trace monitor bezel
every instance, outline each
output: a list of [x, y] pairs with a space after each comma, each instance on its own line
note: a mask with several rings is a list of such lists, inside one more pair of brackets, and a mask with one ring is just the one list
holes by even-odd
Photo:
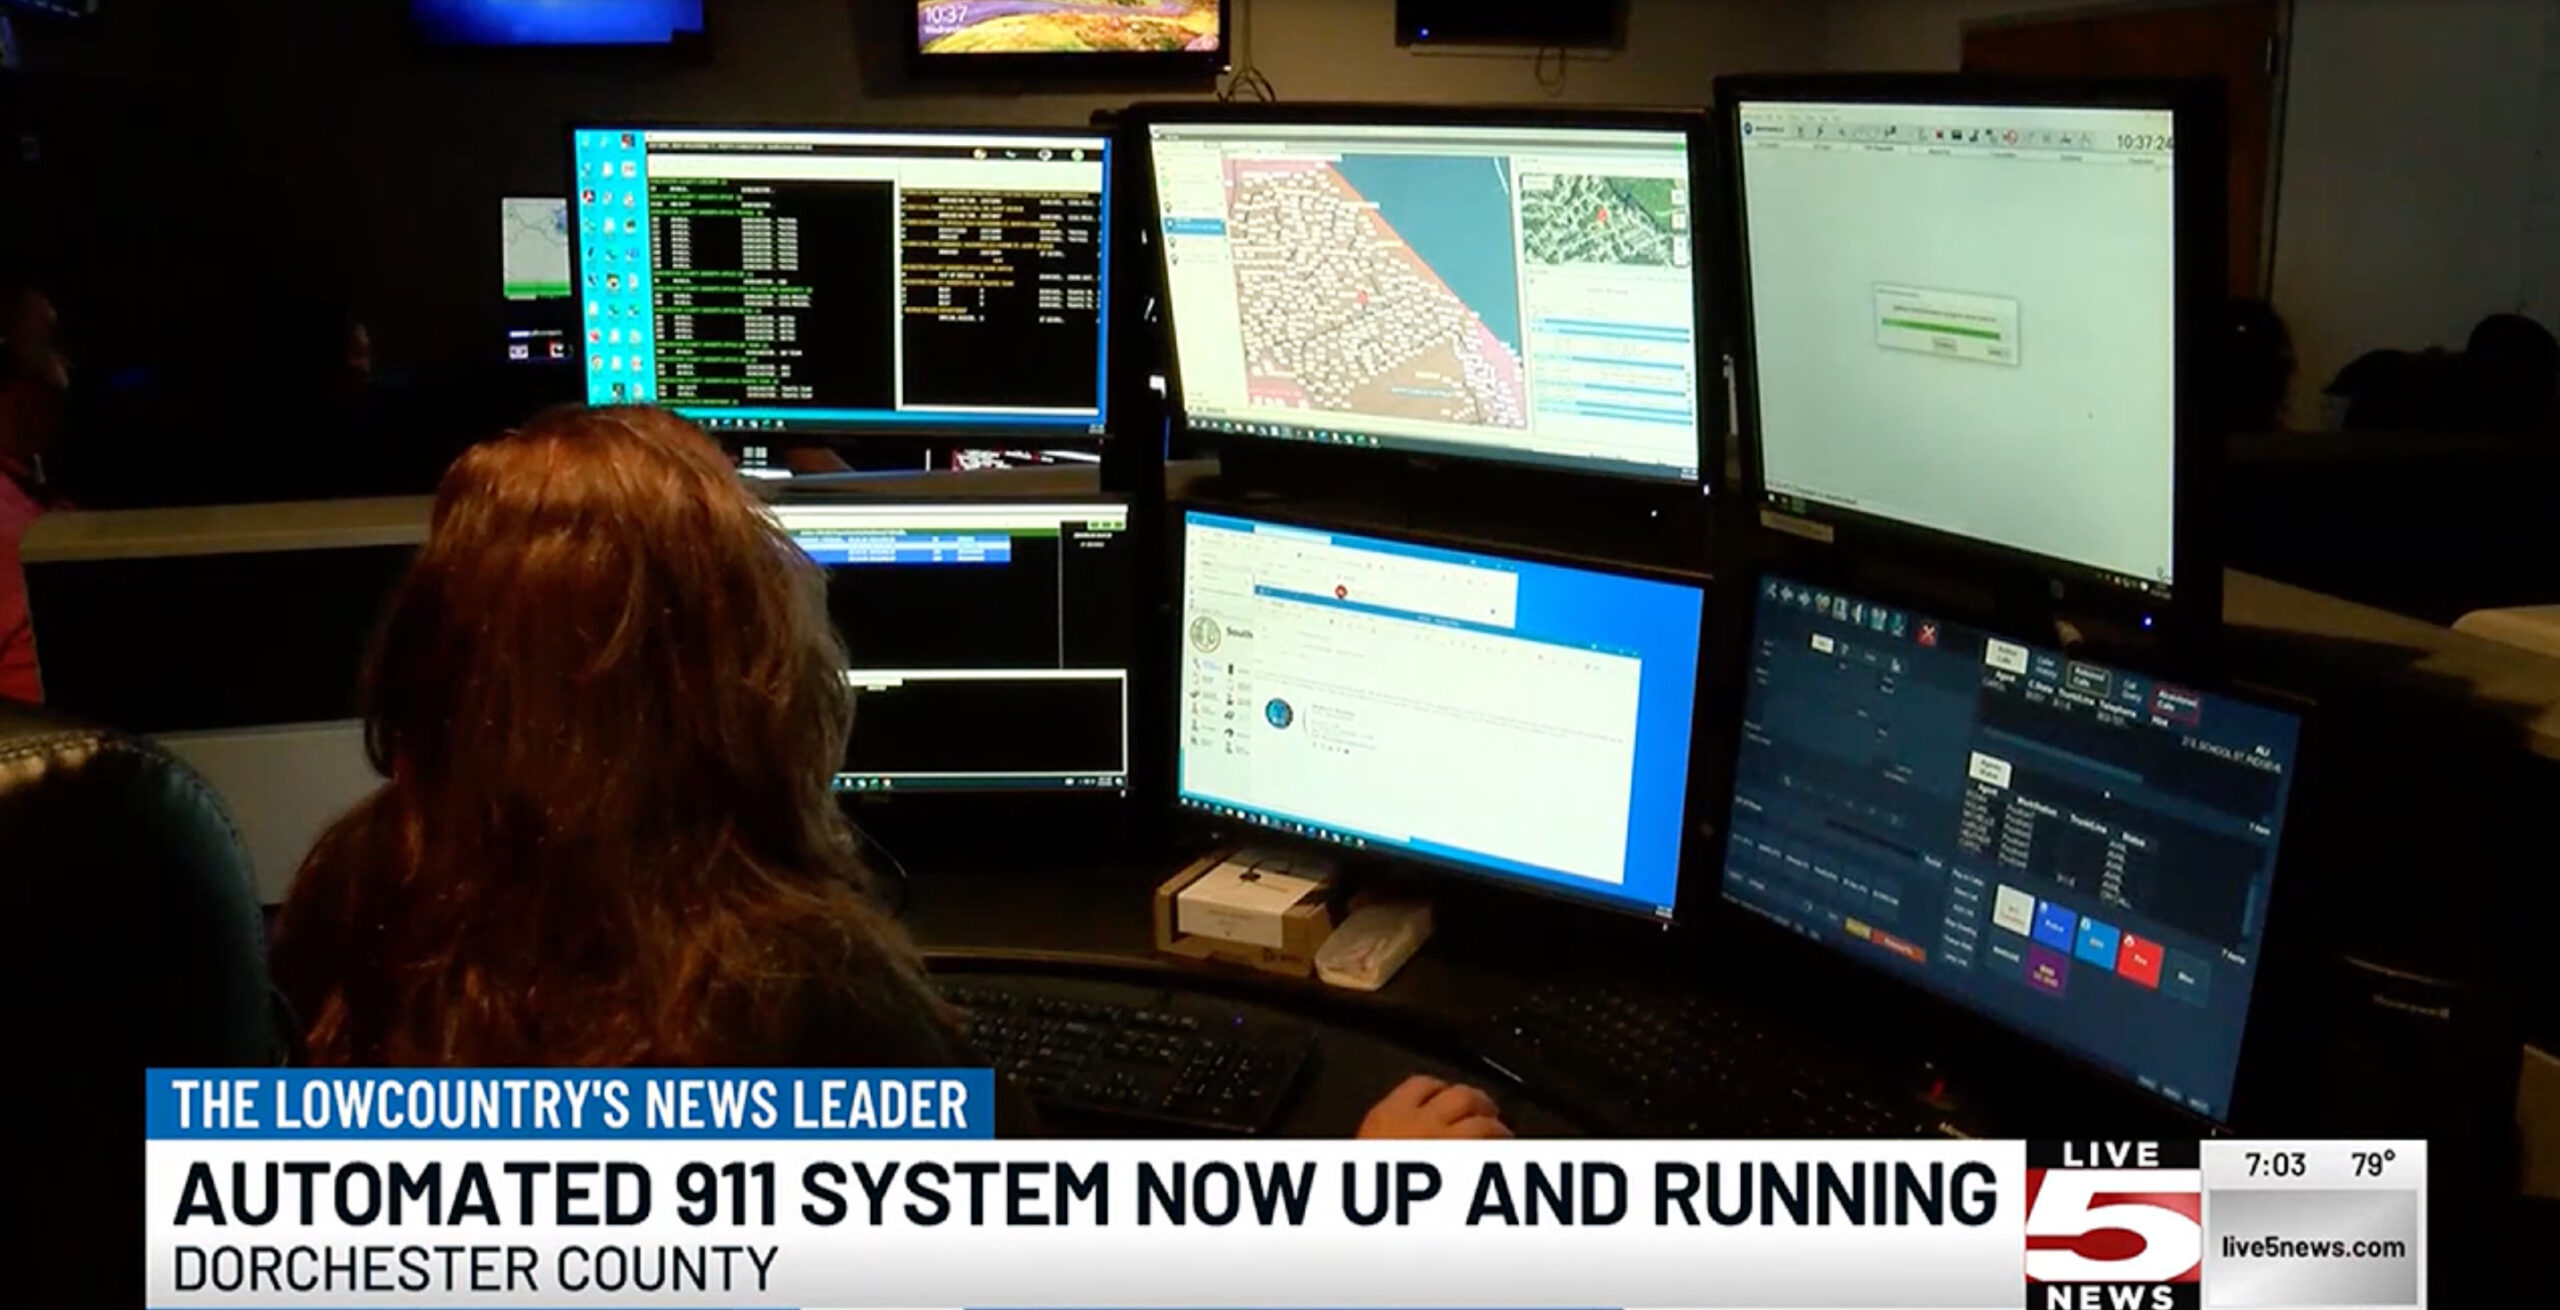
[[[785, 518], [794, 509], [841, 508], [898, 511], [977, 506], [1029, 506], [1043, 508], [1115, 508], [1124, 512], [1124, 547], [1131, 554], [1127, 579], [1133, 628], [1127, 635], [1129, 655], [1123, 670], [1123, 768], [1120, 786], [1081, 787], [1065, 785], [916, 786], [834, 791], [841, 805], [879, 807], [967, 806], [994, 797], [1021, 804], [1047, 803], [1089, 808], [1098, 803], [1123, 804], [1141, 793], [1146, 771], [1146, 702], [1150, 699], [1142, 666], [1145, 626], [1143, 537], [1139, 530], [1144, 508], [1135, 497], [1103, 491], [1043, 494], [961, 486], [944, 495], [916, 495], [913, 488], [892, 482], [848, 494], [798, 488], [783, 480], [765, 505], [778, 527], [790, 534]], [[857, 696], [853, 730], [859, 731], [860, 711]], [[839, 768], [829, 780], [843, 776]], [[860, 672], [849, 664], [846, 673]]]
[[1491, 483], [1495, 494], [1543, 489], [1558, 475], [1644, 494], [1714, 495], [1723, 484], [1725, 416], [1730, 412], [1723, 365], [1726, 354], [1721, 252], [1729, 243], [1725, 199], [1711, 115], [1700, 109], [1653, 109], [1437, 106], [1348, 102], [1141, 102], [1117, 119], [1139, 187], [1126, 197], [1134, 219], [1155, 234], [1152, 270], [1163, 287], [1169, 250], [1162, 238], [1153, 145], [1156, 128], [1187, 126], [1419, 127], [1676, 131], [1687, 138], [1692, 209], [1692, 305], [1698, 386], [1695, 476], [1598, 466], [1570, 459], [1513, 458], [1403, 444], [1354, 447], [1295, 437], [1267, 437], [1210, 430], [1195, 425], [1185, 398], [1175, 309], [1168, 293], [1154, 329], [1164, 366], [1167, 415], [1186, 437], [1272, 465], [1280, 481], [1305, 470], [1318, 482], [1338, 478], [1347, 470], [1387, 478], [1409, 469]]
[[[572, 295], [577, 302], [584, 302], [585, 254], [576, 226], [583, 215], [582, 190], [576, 173], [578, 135], [584, 132], [680, 133], [861, 134], [925, 138], [987, 136], [1103, 143], [1102, 188], [1098, 230], [1096, 408], [1092, 418], [1077, 417], [1071, 424], [1045, 424], [1020, 421], [950, 422], [939, 418], [887, 424], [875, 422], [818, 422], [755, 430], [719, 424], [717, 413], [677, 413], [726, 445], [742, 441], [811, 446], [834, 442], [905, 441], [935, 448], [991, 443], [1097, 447], [1107, 442], [1112, 407], [1110, 377], [1112, 344], [1115, 157], [1121, 141], [1107, 128], [1046, 125], [798, 123], [732, 120], [661, 120], [615, 123], [578, 119], [561, 130], [569, 154], [563, 172], [572, 225]], [[586, 331], [586, 318], [579, 314], [578, 331]]]
[[1363, 859], [1471, 887], [1491, 888], [1600, 911], [1615, 917], [1670, 928], [1695, 918], [1695, 894], [1686, 886], [1701, 847], [1711, 844], [1712, 830], [1701, 826], [1701, 800], [1713, 791], [1701, 781], [1718, 775], [1710, 765], [1721, 753], [1709, 738], [1703, 713], [1717, 679], [1715, 645], [1709, 640], [1717, 619], [1713, 577], [1658, 565], [1519, 545], [1466, 534], [1420, 530], [1343, 513], [1322, 513], [1191, 495], [1165, 501], [1166, 601], [1149, 641], [1164, 679], [1158, 695], [1162, 797], [1176, 814], [1201, 822], [1216, 817], [1189, 802], [1182, 795], [1180, 717], [1182, 651], [1190, 516], [1195, 513], [1436, 549], [1469, 552], [1518, 562], [1666, 583], [1696, 590], [1700, 602], [1696, 685], [1692, 688], [1678, 847], [1674, 854], [1670, 905], [1665, 908], [1583, 891], [1572, 886], [1400, 848], [1356, 847], [1299, 839], [1252, 818], [1237, 820], [1261, 844], [1284, 844], [1339, 859]]
[[[1960, 74], [1749, 74], [1715, 79], [1715, 134], [1723, 156], [1729, 235], [1723, 263], [1733, 311], [1730, 328], [1740, 498], [1776, 551], [1861, 555], [1971, 575], [2031, 598], [2030, 604], [2104, 623], [2129, 625], [2164, 642], [2206, 642], [2221, 626], [2223, 589], [2220, 520], [2223, 451], [2213, 403], [2215, 316], [2228, 293], [2225, 112], [2219, 84], [2191, 79], [2069, 79]], [[2172, 114], [2173, 344], [2171, 581], [2167, 597], [2113, 582], [2102, 568], [1887, 517], [1810, 501], [1783, 505], [1767, 489], [1750, 269], [1749, 206], [1740, 133], [1740, 109], [1745, 103], [1889, 104], [2162, 110]]]
[[[2109, 652], [2092, 655], [2124, 669], [2294, 716], [2299, 725], [2257, 960], [2229, 1100], [2216, 1116], [2140, 1087], [2132, 1077], [2090, 1055], [2056, 1044], [1886, 968], [1799, 933], [1725, 894], [1734, 786], [1746, 744], [1741, 731], [1750, 692], [1747, 660], [1725, 684], [1714, 707], [1725, 786], [1709, 798], [1714, 838], [1693, 899], [1713, 905], [1695, 917], [1712, 920], [1719, 935], [1748, 951], [1779, 955], [1800, 971], [1841, 981], [1856, 996], [1881, 998], [1925, 1024], [1924, 1040], [1988, 1053], [1982, 1064], [2069, 1069], [2078, 1079], [2120, 1094], [2136, 1120], [2170, 1124], [2204, 1135], [2300, 1129], [2280, 1112], [2301, 1105], [2318, 1030], [2317, 943], [2324, 937], [2306, 855], [2319, 839], [2305, 837], [2319, 808], [2323, 719], [2318, 702], [2306, 694], [2181, 656], [2144, 662]], [[1721, 614], [1742, 633], [1738, 650], [1756, 643], [1761, 582], [1771, 576], [1846, 592], [1864, 600], [1926, 609], [1927, 597], [1878, 591], [1868, 582], [1832, 570], [1737, 569]], [[1946, 616], [1964, 626], [2046, 650], [2062, 648], [2051, 632], [2024, 636], [1969, 617]], [[1957, 1079], [1990, 1086], [1998, 1080], [1959, 1066]], [[2047, 1125], [2054, 1131], [2080, 1131], [2069, 1121]]]
[[1219, 47], [1212, 51], [1126, 51], [933, 54], [925, 50], [920, 20], [902, 24], [905, 64], [910, 75], [924, 82], [1006, 81], [1092, 83], [1160, 83], [1213, 80], [1231, 70], [1239, 32], [1236, 0], [1218, 0]]

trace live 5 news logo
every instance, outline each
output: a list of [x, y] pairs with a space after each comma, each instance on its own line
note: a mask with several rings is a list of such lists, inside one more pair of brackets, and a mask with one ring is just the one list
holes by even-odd
[[2203, 1243], [2199, 1146], [2194, 1142], [2112, 1141], [2048, 1141], [2028, 1143], [2025, 1272], [2028, 1310], [2200, 1310]]

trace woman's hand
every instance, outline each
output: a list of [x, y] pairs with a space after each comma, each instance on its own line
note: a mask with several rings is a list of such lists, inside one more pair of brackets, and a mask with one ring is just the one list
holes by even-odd
[[1362, 1139], [1508, 1139], [1514, 1135], [1499, 1118], [1499, 1108], [1489, 1095], [1474, 1087], [1452, 1084], [1436, 1078], [1416, 1074], [1398, 1086], [1366, 1114], [1356, 1135]]

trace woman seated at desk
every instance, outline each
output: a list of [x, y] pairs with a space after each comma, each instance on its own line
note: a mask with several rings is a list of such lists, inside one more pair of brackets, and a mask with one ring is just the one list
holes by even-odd
[[[397, 593], [367, 676], [369, 752], [387, 783], [328, 829], [302, 868], [281, 914], [273, 970], [303, 1020], [312, 1061], [336, 1065], [961, 1067], [977, 1063], [903, 933], [876, 905], [830, 783], [851, 726], [845, 653], [826, 613], [821, 575], [739, 482], [709, 438], [669, 413], [645, 408], [558, 411], [463, 456], [443, 480], [426, 545]], [[1417, 1077], [1392, 1092], [1363, 1121], [1363, 1137], [1508, 1137], [1484, 1093]], [[1019, 1106], [999, 1128], [1026, 1131]]]

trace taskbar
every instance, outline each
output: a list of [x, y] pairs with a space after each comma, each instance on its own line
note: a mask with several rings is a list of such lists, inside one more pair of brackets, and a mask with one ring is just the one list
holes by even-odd
[[1298, 424], [1195, 417], [1188, 425], [1195, 432], [1213, 435], [1232, 435], [1309, 444], [1454, 458], [1665, 482], [1694, 483], [1700, 480], [1700, 469], [1696, 463], [1674, 464], [1561, 453], [1507, 445], [1325, 429]]
[[1106, 430], [1101, 416], [1091, 413], [1062, 414], [996, 411], [886, 410], [827, 408], [778, 408], [670, 403], [676, 413], [715, 433], [925, 436], [940, 433], [981, 437], [1008, 432], [1059, 439], [1077, 436], [1100, 438]]
[[1065, 775], [1047, 773], [946, 775], [874, 775], [839, 773], [832, 779], [833, 790], [840, 794], [875, 795], [893, 793], [943, 792], [1027, 791], [1126, 794], [1128, 780], [1125, 773], [1100, 773]]
[[2092, 584], [2118, 594], [2166, 606], [2175, 599], [2175, 587], [2169, 578], [2144, 576], [1984, 538], [1975, 538], [1869, 507], [1849, 499], [1809, 494], [1773, 483], [1764, 490], [1761, 518], [1765, 526], [1827, 542], [1833, 524], [1867, 525], [1893, 532], [1953, 541], [1963, 548], [1995, 554], [2043, 571], [2058, 580]]
[[1248, 808], [1228, 805], [1186, 795], [1179, 799], [1183, 807], [1221, 818], [1231, 819], [1300, 838], [1358, 849], [1366, 849], [1371, 841], [1359, 834], [1295, 820]]

